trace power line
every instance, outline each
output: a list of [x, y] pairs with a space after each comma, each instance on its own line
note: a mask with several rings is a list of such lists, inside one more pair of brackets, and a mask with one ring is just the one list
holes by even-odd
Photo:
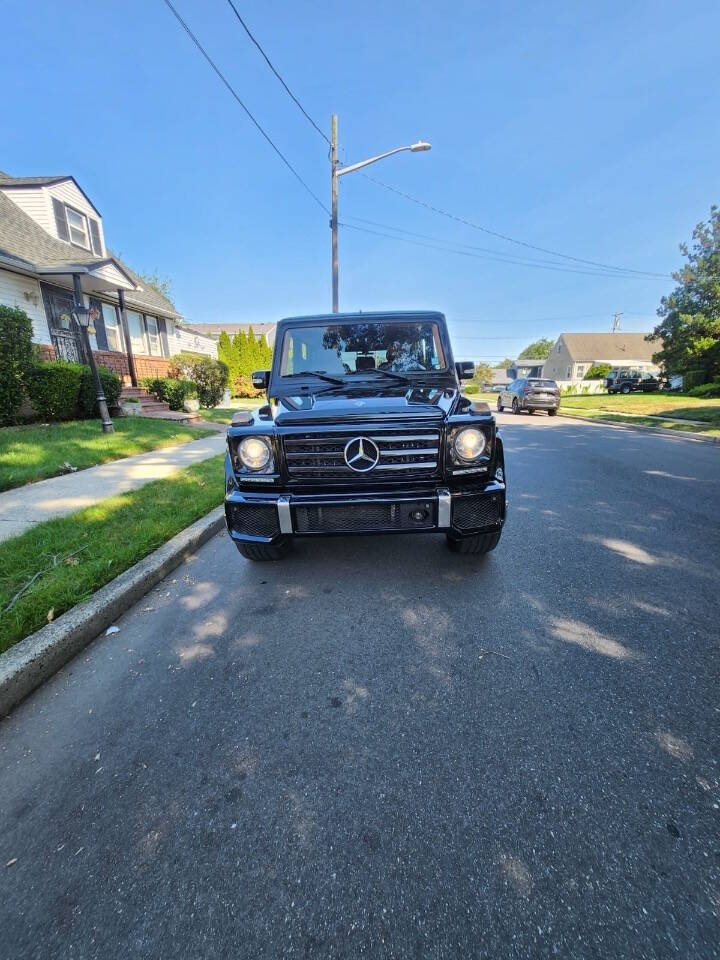
[[246, 114], [257, 129], [297, 180], [327, 215], [330, 216], [330, 211], [308, 185], [273, 141], [239, 96], [235, 90], [175, 8], [170, 0], [162, 0], [171, 11], [187, 34], [221, 81]]
[[[520, 265], [541, 266], [549, 267], [555, 270], [565, 270], [571, 272], [578, 272], [575, 268], [564, 267], [556, 261], [540, 260], [527, 257], [516, 257], [503, 251], [439, 237], [431, 236], [407, 230], [396, 226], [346, 214], [344, 218], [395, 231], [395, 232], [439, 243], [448, 244], [482, 252], [491, 255], [489, 258]], [[608, 275], [606, 271], [599, 272], [593, 271], [588, 275], [598, 275], [603, 276]], [[659, 278], [657, 274], [647, 273], [647, 279], [654, 279]], [[625, 276], [625, 274], [608, 274], [612, 276]]]
[[[463, 217], [458, 216], [408, 194], [367, 174], [361, 174], [362, 176], [381, 187], [433, 212], [487, 234], [506, 241], [553, 256], [583, 264], [614, 271], [623, 271], [627, 273], [646, 275], [648, 271], [640, 271], [629, 268], [614, 266], [565, 254], [505, 235], [475, 223]], [[665, 278], [670, 275], [658, 274], [653, 274], [653, 276]]]
[[558, 272], [572, 273], [595, 277], [613, 279], [652, 279], [647, 277], [642, 277], [626, 274], [586, 270], [558, 265], [554, 266], [533, 261], [526, 261], [499, 256], [494, 256], [467, 251], [446, 246], [441, 246], [390, 234], [344, 222], [339, 225], [350, 229], [430, 249], [477, 259], [504, 263], [521, 266], [526, 266]]
[[326, 142], [330, 144], [329, 139], [318, 125], [307, 112], [272, 63], [262, 47], [249, 28], [234, 4], [233, 0], [227, 0], [235, 15], [247, 34], [262, 56], [273, 73], [282, 85], [288, 94], [309, 122]]

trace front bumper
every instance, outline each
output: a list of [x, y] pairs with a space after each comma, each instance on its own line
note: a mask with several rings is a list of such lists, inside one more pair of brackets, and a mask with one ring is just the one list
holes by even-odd
[[284, 536], [324, 536], [356, 534], [413, 533], [440, 531], [460, 536], [499, 530], [504, 523], [506, 511], [505, 484], [496, 479], [482, 485], [459, 490], [439, 487], [432, 491], [423, 490], [390, 492], [348, 491], [326, 494], [315, 494], [231, 491], [225, 498], [226, 520], [230, 536], [238, 542], [271, 543]]

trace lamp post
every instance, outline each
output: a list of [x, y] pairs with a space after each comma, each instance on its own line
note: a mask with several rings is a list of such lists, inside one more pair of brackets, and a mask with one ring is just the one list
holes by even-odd
[[80, 275], [73, 273], [73, 279], [75, 306], [72, 313], [82, 332], [84, 348], [88, 358], [96, 390], [97, 403], [101, 419], [103, 433], [110, 434], [114, 432], [114, 426], [110, 418], [106, 400], [99, 375], [90, 343], [88, 329], [90, 321], [90, 312], [84, 303]]
[[423, 152], [431, 149], [431, 143], [420, 141], [410, 145], [398, 147], [384, 153], [344, 167], [339, 167], [337, 160], [337, 115], [333, 114], [331, 120], [331, 147], [330, 151], [331, 173], [331, 219], [330, 223], [332, 236], [331, 256], [332, 270], [332, 312], [337, 314], [339, 297], [338, 256], [338, 181], [339, 177], [358, 170], [385, 158], [401, 152]]

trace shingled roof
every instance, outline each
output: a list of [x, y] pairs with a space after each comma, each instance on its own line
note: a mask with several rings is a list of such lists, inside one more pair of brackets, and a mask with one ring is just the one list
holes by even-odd
[[[172, 316], [179, 316], [172, 302], [149, 286], [130, 268], [108, 249], [106, 257], [100, 257], [52, 237], [0, 190], [0, 255], [14, 262], [20, 267], [35, 272], [38, 268], [65, 267], [71, 274], [73, 266], [85, 268], [99, 267], [112, 259], [140, 289], [126, 291], [126, 299], [128, 306]], [[45, 179], [55, 183], [55, 178], [32, 178], [36, 180]], [[0, 178], [0, 189], [4, 184]], [[18, 178], [12, 178], [15, 184]]]
[[614, 363], [633, 362], [652, 362], [652, 355], [658, 351], [660, 344], [649, 342], [645, 339], [650, 333], [634, 332], [618, 332], [614, 333], [565, 333], [561, 335], [572, 361], [592, 361]]

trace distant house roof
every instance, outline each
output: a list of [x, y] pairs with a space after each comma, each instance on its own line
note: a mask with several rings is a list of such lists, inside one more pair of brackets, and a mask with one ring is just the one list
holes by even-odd
[[509, 383], [509, 377], [504, 369], [492, 369], [492, 377], [491, 381], [492, 385], [504, 385]]
[[247, 333], [251, 326], [255, 336], [263, 335], [270, 340], [274, 339], [276, 324], [272, 323], [197, 323], [191, 322], [186, 324], [187, 328], [207, 335], [217, 339], [222, 332], [226, 332], [230, 338], [241, 331]]
[[652, 355], [661, 348], [658, 342], [649, 342], [645, 339], [649, 334], [639, 332], [617, 333], [563, 333], [561, 336], [573, 361], [588, 361], [618, 363], [634, 361], [643, 362], [652, 362]]
[[156, 311], [165, 315], [180, 316], [171, 301], [150, 287], [133, 271], [108, 249], [106, 257], [101, 257], [57, 239], [49, 234], [2, 192], [5, 183], [0, 179], [0, 257], [22, 269], [34, 272], [49, 268], [66, 268], [69, 274], [74, 266], [90, 269], [112, 262], [128, 277], [129, 281], [142, 289], [130, 290], [126, 292], [126, 300], [129, 306]]
[[69, 175], [60, 175], [33, 177], [14, 177], [0, 170], [0, 186], [5, 189], [14, 188], [40, 187], [47, 186], [68, 181], [72, 181], [80, 192], [97, 213], [100, 214], [97, 208], [80, 186], [73, 176]]

